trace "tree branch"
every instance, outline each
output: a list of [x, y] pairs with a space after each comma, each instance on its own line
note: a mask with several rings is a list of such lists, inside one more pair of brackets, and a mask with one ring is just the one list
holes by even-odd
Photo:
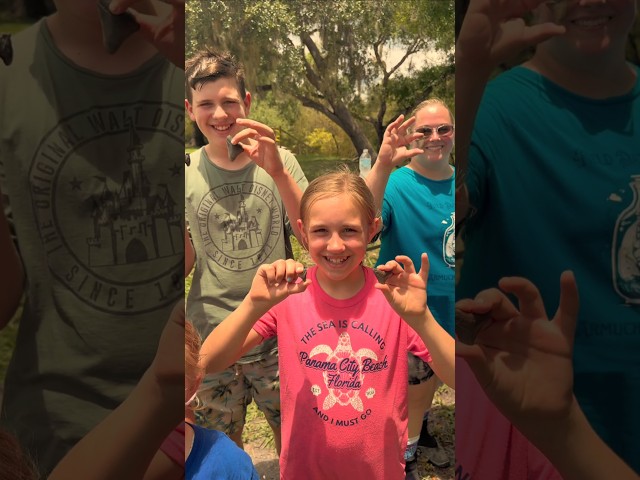
[[309, 98], [301, 94], [297, 93], [293, 93], [293, 96], [301, 102], [303, 106], [311, 108], [323, 114], [328, 117], [331, 121], [340, 126], [341, 124], [338, 117], [329, 109], [324, 105]]

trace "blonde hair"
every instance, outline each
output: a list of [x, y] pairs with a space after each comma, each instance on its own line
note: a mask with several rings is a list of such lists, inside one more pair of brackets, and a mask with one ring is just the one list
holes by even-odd
[[445, 102], [438, 98], [433, 97], [423, 101], [414, 108], [408, 117], [412, 117], [416, 115], [419, 111], [427, 107], [432, 106], [440, 106], [446, 109], [450, 117], [451, 123], [455, 125], [455, 120], [453, 114], [450, 109]]
[[303, 223], [306, 223], [310, 209], [314, 203], [320, 200], [345, 194], [352, 199], [354, 203], [361, 211], [368, 225], [374, 222], [378, 215], [376, 211], [374, 199], [372, 194], [365, 182], [360, 176], [350, 171], [348, 167], [345, 165], [335, 172], [328, 173], [316, 178], [309, 184], [304, 193], [301, 200], [300, 211], [300, 217]]
[[195, 390], [198, 388], [202, 378], [203, 371], [199, 364], [201, 343], [202, 343], [200, 336], [190, 321], [185, 321], [185, 389], [190, 391]]

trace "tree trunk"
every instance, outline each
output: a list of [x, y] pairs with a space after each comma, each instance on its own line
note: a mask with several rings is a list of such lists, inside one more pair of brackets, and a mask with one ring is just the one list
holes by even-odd
[[377, 151], [372, 145], [360, 126], [345, 105], [339, 100], [335, 105], [334, 112], [338, 121], [336, 122], [345, 132], [356, 149], [358, 155], [360, 155], [364, 149], [368, 149], [372, 157], [372, 165], [377, 155]]

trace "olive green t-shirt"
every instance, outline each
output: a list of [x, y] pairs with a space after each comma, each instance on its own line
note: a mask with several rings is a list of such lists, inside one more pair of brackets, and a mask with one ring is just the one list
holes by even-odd
[[[191, 163], [185, 171], [186, 210], [196, 257], [192, 283], [187, 300], [186, 315], [204, 338], [237, 307], [248, 292], [258, 267], [264, 263], [272, 263], [279, 259], [292, 258], [290, 238], [291, 230], [283, 202], [273, 179], [265, 170], [252, 163], [237, 171], [225, 170], [215, 165], [207, 158], [206, 151], [202, 148], [190, 155]], [[285, 166], [302, 190], [306, 189], [308, 182], [294, 155], [290, 151], [280, 148], [279, 152]], [[238, 363], [248, 363], [262, 359], [277, 348], [277, 339], [273, 338], [262, 343], [243, 356]]]
[[1, 425], [14, 433], [35, 459], [45, 473], [86, 433], [125, 398], [154, 358], [160, 334], [171, 310], [183, 293], [183, 156], [184, 108], [182, 104], [184, 73], [158, 54], [131, 74], [113, 76], [97, 74], [72, 64], [55, 46], [44, 20], [13, 37], [15, 61], [0, 73], [0, 177], [3, 194], [9, 201], [4, 206], [11, 216], [17, 244], [26, 273], [25, 302], [15, 349], [6, 377]]

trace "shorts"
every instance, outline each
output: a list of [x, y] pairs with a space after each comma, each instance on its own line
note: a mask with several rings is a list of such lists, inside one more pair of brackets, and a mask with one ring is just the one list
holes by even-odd
[[254, 400], [258, 407], [264, 414], [268, 423], [273, 427], [280, 428], [280, 389], [278, 359], [278, 354], [273, 354], [264, 359], [246, 364], [235, 364], [223, 371], [205, 377], [198, 391], [198, 396], [202, 403], [203, 407], [195, 412], [197, 424], [207, 428], [218, 430], [230, 435], [243, 429], [248, 405]]
[[434, 372], [429, 365], [420, 358], [408, 352], [408, 381], [409, 385], [417, 385], [425, 382], [434, 376]]

